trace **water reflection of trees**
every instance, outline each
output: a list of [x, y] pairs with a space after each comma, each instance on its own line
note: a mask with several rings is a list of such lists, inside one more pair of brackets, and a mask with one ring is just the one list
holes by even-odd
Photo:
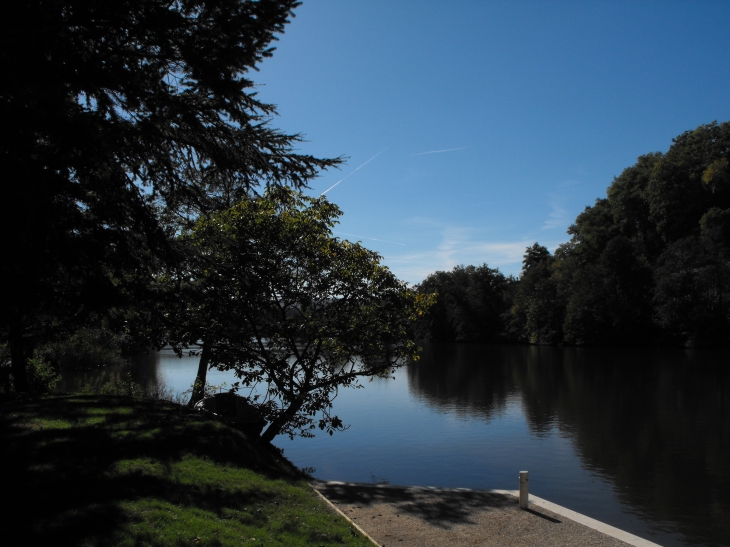
[[572, 438], [577, 453], [585, 466], [612, 481], [620, 498], [650, 520], [676, 523], [676, 530], [697, 542], [712, 545], [730, 545], [730, 371], [727, 354], [694, 351], [579, 348], [467, 345], [427, 346], [421, 363], [408, 371], [410, 390], [433, 405], [488, 419], [505, 406], [509, 394], [519, 392], [529, 425], [535, 434], [547, 434], [554, 426]]
[[161, 381], [158, 372], [159, 354], [150, 352], [146, 354], [140, 354], [129, 358], [127, 363], [122, 365], [108, 366], [100, 368], [66, 370], [62, 372], [62, 379], [55, 391], [71, 393], [87, 390], [98, 393], [104, 385], [124, 381], [129, 377], [146, 391], [154, 391]]
[[431, 406], [442, 408], [460, 415], [468, 415], [478, 418], [491, 419], [495, 413], [506, 408], [508, 395], [515, 393], [508, 362], [509, 356], [508, 347], [492, 346], [498, 350], [504, 350], [496, 360], [490, 355], [485, 355], [484, 346], [479, 344], [427, 344], [417, 364], [407, 368], [410, 392]]
[[534, 425], [547, 400], [561, 428], [570, 432], [578, 453], [585, 465], [612, 480], [621, 499], [656, 520], [676, 522], [678, 531], [711, 544], [728, 545], [730, 541], [730, 373], [726, 357], [714, 353], [644, 350], [619, 350], [571, 348], [535, 348], [552, 355], [550, 365], [513, 367], [514, 380], [521, 390], [528, 420]]

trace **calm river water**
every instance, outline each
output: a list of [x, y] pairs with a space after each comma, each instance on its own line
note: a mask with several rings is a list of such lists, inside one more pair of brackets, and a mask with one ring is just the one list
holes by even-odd
[[[695, 545], [730, 546], [730, 351], [651, 350], [446, 344], [427, 346], [419, 363], [398, 370], [394, 380], [367, 381], [363, 389], [342, 389], [333, 409], [350, 428], [331, 437], [321, 434], [313, 439], [276, 438], [275, 443], [296, 466], [314, 468], [313, 475], [319, 479], [451, 487], [518, 489], [518, 470], [530, 470], [531, 493], [666, 546]], [[173, 353], [164, 351], [139, 362], [133, 369], [135, 380], [146, 383], [162, 382], [176, 392], [185, 391], [195, 378], [197, 358], [178, 359]], [[76, 389], [87, 379], [83, 373], [68, 374], [63, 389]], [[233, 382], [231, 374], [211, 371], [210, 383]]]

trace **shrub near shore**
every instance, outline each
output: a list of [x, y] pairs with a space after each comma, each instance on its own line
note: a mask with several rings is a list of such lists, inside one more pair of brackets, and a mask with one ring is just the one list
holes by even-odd
[[225, 425], [201, 417], [175, 404], [124, 397], [84, 396], [51, 397], [32, 402], [5, 405], [0, 424], [11, 484], [7, 485], [13, 504], [4, 512], [11, 529], [23, 535], [25, 545], [72, 545], [166, 546], [175, 545], [370, 545], [342, 519], [330, 511], [306, 483], [304, 475], [276, 453], [276, 448], [249, 442], [241, 433]]

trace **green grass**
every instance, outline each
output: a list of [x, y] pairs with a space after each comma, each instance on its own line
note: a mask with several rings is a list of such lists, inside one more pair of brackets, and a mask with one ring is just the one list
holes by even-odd
[[3, 405], [0, 418], [5, 476], [3, 514], [9, 536], [20, 538], [23, 545], [131, 546], [304, 546], [365, 546], [371, 544], [320, 500], [298, 472], [272, 448], [250, 443], [238, 431], [169, 403], [119, 397], [91, 396], [69, 396]]

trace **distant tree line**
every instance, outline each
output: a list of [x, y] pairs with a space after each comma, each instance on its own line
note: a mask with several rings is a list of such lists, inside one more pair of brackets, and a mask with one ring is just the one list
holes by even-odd
[[643, 155], [610, 184], [606, 196], [584, 210], [568, 230], [572, 238], [553, 253], [537, 243], [526, 250], [520, 277], [507, 277], [485, 265], [454, 268], [451, 272], [435, 272], [420, 284], [419, 290], [427, 293], [438, 292], [437, 303], [416, 327], [418, 336], [436, 341], [510, 341], [546, 344], [639, 345], [675, 345], [706, 346], [727, 343], [730, 330], [730, 170], [730, 122], [702, 125], [675, 138], [668, 152]]

